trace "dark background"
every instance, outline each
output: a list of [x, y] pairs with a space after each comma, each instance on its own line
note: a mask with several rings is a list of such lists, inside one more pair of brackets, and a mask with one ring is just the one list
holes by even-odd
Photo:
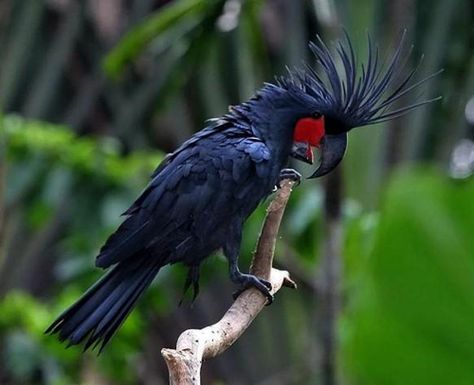
[[[257, 384], [466, 385], [474, 383], [474, 159], [474, 6], [469, 0], [364, 0], [360, 1], [220, 0], [100, 0], [0, 0], [0, 384], [167, 384], [167, 372], [159, 352], [162, 347], [172, 347], [183, 329], [201, 327], [216, 321], [230, 304], [233, 288], [227, 277], [226, 263], [221, 256], [211, 257], [204, 266], [202, 292], [194, 306], [178, 306], [186, 272], [179, 266], [163, 269], [156, 282], [101, 356], [62, 346], [55, 339], [42, 334], [47, 325], [100, 275], [93, 262], [99, 246], [120, 222], [120, 215], [144, 186], [160, 158], [202, 127], [206, 118], [223, 115], [229, 106], [246, 100], [265, 82], [312, 58], [306, 44], [319, 33], [328, 42], [341, 36], [345, 27], [362, 62], [367, 52], [367, 32], [380, 47], [382, 59], [392, 52], [403, 29], [407, 29], [407, 45], [415, 44], [408, 64], [413, 67], [424, 53], [419, 78], [444, 68], [445, 72], [424, 85], [422, 95], [412, 94], [406, 102], [442, 95], [443, 99], [393, 122], [353, 130], [344, 164], [333, 177], [305, 182], [293, 192], [276, 253], [276, 266], [290, 270], [299, 285], [299, 291], [282, 290], [271, 307], [266, 308], [242, 338], [223, 355], [204, 365], [203, 384]], [[263, 207], [248, 221], [240, 263], [245, 271], [263, 218]], [[312, 170], [295, 163], [305, 176]]]

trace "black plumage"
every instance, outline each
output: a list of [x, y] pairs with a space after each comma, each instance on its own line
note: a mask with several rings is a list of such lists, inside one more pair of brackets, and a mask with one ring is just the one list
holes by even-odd
[[[300, 123], [304, 130], [315, 128], [321, 131], [321, 165], [313, 176], [321, 176], [333, 169], [342, 158], [346, 144], [346, 132], [353, 127], [390, 119], [419, 105], [418, 103], [390, 112], [389, 108], [395, 100], [417, 87], [421, 82], [410, 84], [413, 74], [413, 70], [398, 84], [394, 84], [395, 74], [399, 70], [400, 46], [383, 74], [380, 68], [377, 54], [370, 43], [368, 63], [359, 77], [350, 40], [345, 45], [339, 44], [335, 50], [342, 63], [342, 73], [338, 72], [335, 59], [321, 41], [311, 47], [327, 79], [322, 78], [311, 68], [291, 73], [289, 77], [280, 79], [276, 85], [267, 84], [247, 102], [231, 108], [230, 112], [221, 118], [208, 121], [207, 127], [193, 136], [165, 158], [155, 171], [149, 184], [125, 214], [126, 219], [105, 243], [96, 259], [96, 266], [110, 270], [74, 304], [56, 319], [46, 332], [58, 333], [59, 339], [74, 344], [84, 343], [85, 348], [97, 345], [103, 348], [130, 312], [143, 291], [148, 287], [162, 266], [179, 262], [189, 267], [189, 273], [184, 287], [194, 286], [195, 296], [198, 292], [199, 268], [201, 261], [217, 250], [222, 249], [229, 262], [229, 270], [232, 281], [245, 287], [255, 286], [271, 299], [268, 282], [239, 271], [237, 264], [244, 222], [262, 200], [268, 196], [279, 182], [281, 172], [290, 156], [309, 161], [307, 147], [317, 145], [314, 138], [295, 143], [295, 133]], [[299, 175], [285, 169], [284, 176]], [[384, 97], [389, 87], [396, 91]]]

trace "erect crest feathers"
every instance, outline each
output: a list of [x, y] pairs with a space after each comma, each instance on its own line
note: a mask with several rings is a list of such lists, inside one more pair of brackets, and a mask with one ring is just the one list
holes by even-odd
[[[439, 74], [442, 70], [415, 82], [414, 78], [421, 62], [411, 70], [406, 70], [407, 59], [402, 60], [402, 53], [404, 46], [405, 32], [401, 36], [394, 54], [386, 65], [380, 63], [378, 47], [374, 45], [368, 35], [368, 57], [366, 62], [359, 65], [354, 52], [352, 44], [347, 34], [344, 42], [340, 41], [336, 42], [334, 55], [318, 35], [316, 43], [310, 43], [310, 48], [322, 70], [321, 74], [317, 73], [315, 69], [307, 65], [303, 69], [290, 71], [289, 76], [278, 78], [278, 84], [289, 91], [303, 93], [313, 98], [315, 105], [321, 113], [337, 121], [343, 125], [346, 131], [354, 127], [387, 121], [402, 115], [420, 106], [441, 98], [426, 99], [394, 109], [394, 103], [433, 77]], [[342, 68], [338, 69], [338, 61]]]

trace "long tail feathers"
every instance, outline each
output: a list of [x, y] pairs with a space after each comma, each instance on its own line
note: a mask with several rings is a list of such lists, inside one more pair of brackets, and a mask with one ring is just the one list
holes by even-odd
[[130, 260], [120, 263], [89, 289], [80, 299], [57, 318], [44, 333], [57, 334], [60, 341], [69, 341], [69, 346], [84, 343], [84, 350], [100, 345], [99, 354], [129, 314], [138, 299], [143, 292], [151, 283], [160, 268], [159, 264], [150, 265], [147, 260], [141, 259], [132, 264]]

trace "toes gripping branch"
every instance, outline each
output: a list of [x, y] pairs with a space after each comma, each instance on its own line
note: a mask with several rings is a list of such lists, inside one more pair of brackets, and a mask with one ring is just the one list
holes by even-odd
[[[227, 247], [224, 251], [229, 260], [230, 276], [231, 280], [241, 286], [234, 295], [234, 300], [249, 288], [255, 288], [266, 297], [267, 305], [273, 302], [272, 286], [270, 276], [272, 269], [274, 251], [279, 228], [285, 208], [293, 187], [300, 180], [301, 175], [294, 170], [290, 169], [283, 169], [281, 174], [280, 189], [268, 208], [267, 213], [259, 238], [252, 262], [249, 274], [244, 274], [239, 271], [237, 263], [238, 251], [235, 247]], [[289, 287], [296, 287], [290, 279], [287, 283]], [[235, 239], [235, 244], [240, 244], [240, 234]]]
[[201, 367], [203, 362], [222, 353], [237, 340], [248, 327], [263, 308], [268, 296], [262, 296], [261, 292], [268, 290], [273, 286], [272, 292], [276, 292], [283, 286], [296, 288], [295, 284], [289, 277], [288, 272], [283, 271], [272, 268], [273, 254], [280, 222], [294, 182], [290, 180], [284, 180], [274, 199], [267, 210], [267, 215], [259, 239], [252, 263], [249, 276], [241, 273], [235, 275], [236, 280], [251, 282], [250, 286], [264, 286], [265, 290], [255, 290], [251, 288], [242, 293], [218, 322], [200, 329], [188, 329], [179, 336], [175, 349], [162, 349], [161, 353], [167, 364], [170, 374], [170, 380], [172, 384], [185, 383], [201, 383], [196, 381], [200, 376]]
[[295, 186], [299, 186], [301, 182], [302, 176], [299, 172], [291, 168], [285, 168], [281, 170], [277, 187], [281, 189], [281, 182], [284, 180], [288, 180], [293, 181]]

